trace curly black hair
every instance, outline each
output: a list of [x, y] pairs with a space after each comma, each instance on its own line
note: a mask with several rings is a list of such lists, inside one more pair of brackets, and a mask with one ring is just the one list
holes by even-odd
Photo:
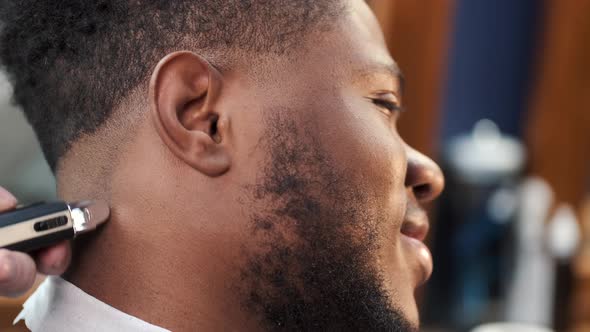
[[0, 60], [14, 88], [13, 101], [22, 107], [39, 140], [46, 159], [54, 172], [59, 159], [75, 140], [85, 133], [93, 133], [109, 116], [114, 108], [134, 88], [149, 78], [151, 70], [163, 56], [172, 51], [181, 49], [206, 50], [232, 50], [284, 54], [306, 33], [323, 23], [329, 22], [342, 11], [342, 4], [335, 0], [99, 0], [2, 0], [0, 11]]

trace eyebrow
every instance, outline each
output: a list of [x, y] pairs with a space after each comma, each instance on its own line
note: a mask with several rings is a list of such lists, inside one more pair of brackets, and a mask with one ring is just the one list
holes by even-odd
[[397, 63], [393, 62], [389, 62], [387, 63], [374, 63], [364, 67], [359, 72], [361, 76], [368, 76], [373, 75], [376, 73], [380, 73], [388, 75], [393, 77], [397, 79], [399, 83], [399, 89], [401, 94], [403, 94], [405, 89], [405, 78], [402, 72]]
[[383, 64], [379, 64], [375, 66], [373, 66], [373, 71], [377, 72], [381, 72], [390, 75], [394, 77], [398, 80], [400, 92], [403, 94], [404, 90], [405, 82], [405, 78], [399, 66], [394, 62], [390, 62], [392, 63]]

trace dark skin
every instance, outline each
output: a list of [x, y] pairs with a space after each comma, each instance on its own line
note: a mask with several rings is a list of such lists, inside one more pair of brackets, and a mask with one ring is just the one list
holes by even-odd
[[[358, 300], [381, 314], [372, 318], [353, 305], [344, 308], [362, 319], [364, 326], [417, 327], [419, 318], [413, 291], [429, 277], [433, 265], [427, 248], [421, 243], [429, 228], [422, 204], [434, 199], [443, 189], [443, 175], [433, 162], [404, 143], [396, 129], [402, 98], [396, 65], [387, 50], [379, 25], [364, 1], [350, 1], [350, 9], [331, 30], [308, 35], [292, 58], [270, 56], [260, 65], [250, 65], [246, 59], [232, 70], [220, 71], [210, 64], [208, 56], [188, 51], [172, 53], [162, 59], [153, 72], [147, 89], [140, 87], [121, 106], [111, 122], [94, 134], [81, 138], [61, 161], [58, 174], [59, 196], [70, 201], [85, 197], [107, 199], [112, 206], [112, 219], [95, 236], [83, 240], [66, 278], [89, 294], [125, 312], [174, 331], [211, 330], [259, 330], [265, 328], [338, 328], [329, 319], [347, 319], [333, 312], [347, 302], [347, 289], [355, 288], [373, 296]], [[332, 310], [317, 314], [316, 304]], [[124, 133], [116, 124], [130, 125]], [[341, 290], [331, 282], [340, 280]], [[116, 148], [104, 148], [108, 141]], [[107, 163], [112, 169], [104, 175]], [[305, 321], [318, 322], [306, 327]]]

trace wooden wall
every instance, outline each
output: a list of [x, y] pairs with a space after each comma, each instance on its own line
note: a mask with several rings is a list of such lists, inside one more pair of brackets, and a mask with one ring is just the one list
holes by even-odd
[[454, 8], [455, 0], [423, 0], [419, 1], [409, 0], [373, 0], [372, 6], [383, 28], [387, 43], [394, 58], [400, 66], [406, 78], [406, 90], [402, 100], [408, 111], [402, 116], [399, 129], [402, 136], [411, 146], [431, 156], [436, 156], [437, 148], [441, 101], [447, 65], [447, 57], [449, 46]]
[[558, 200], [580, 205], [584, 195], [590, 188], [590, 0], [546, 0], [546, 5], [542, 37], [537, 55], [539, 60], [535, 74], [536, 84], [533, 90], [529, 115], [528, 144], [529, 142], [531, 172], [548, 180], [556, 192]]
[[[583, 198], [590, 194], [590, 0], [545, 0], [545, 9], [539, 47], [537, 54], [538, 63], [535, 72], [535, 85], [531, 95], [531, 104], [529, 112], [527, 141], [530, 154], [530, 172], [548, 180], [555, 192], [558, 202], [564, 202], [574, 205], [580, 212], [581, 220], [590, 218], [588, 212], [582, 213]], [[558, 329], [580, 332], [590, 332], [590, 281], [590, 261], [570, 269], [568, 265], [560, 269], [556, 315], [556, 321]]]

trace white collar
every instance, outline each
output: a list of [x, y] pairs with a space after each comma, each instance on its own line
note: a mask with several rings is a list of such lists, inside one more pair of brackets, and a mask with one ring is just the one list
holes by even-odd
[[47, 277], [45, 280], [23, 305], [23, 309], [14, 321], [13, 325], [21, 320], [25, 321], [26, 326], [32, 331], [61, 331], [65, 332], [72, 331], [122, 331], [171, 332], [164, 329], [148, 323], [125, 313], [91, 296], [67, 281], [59, 277]]

